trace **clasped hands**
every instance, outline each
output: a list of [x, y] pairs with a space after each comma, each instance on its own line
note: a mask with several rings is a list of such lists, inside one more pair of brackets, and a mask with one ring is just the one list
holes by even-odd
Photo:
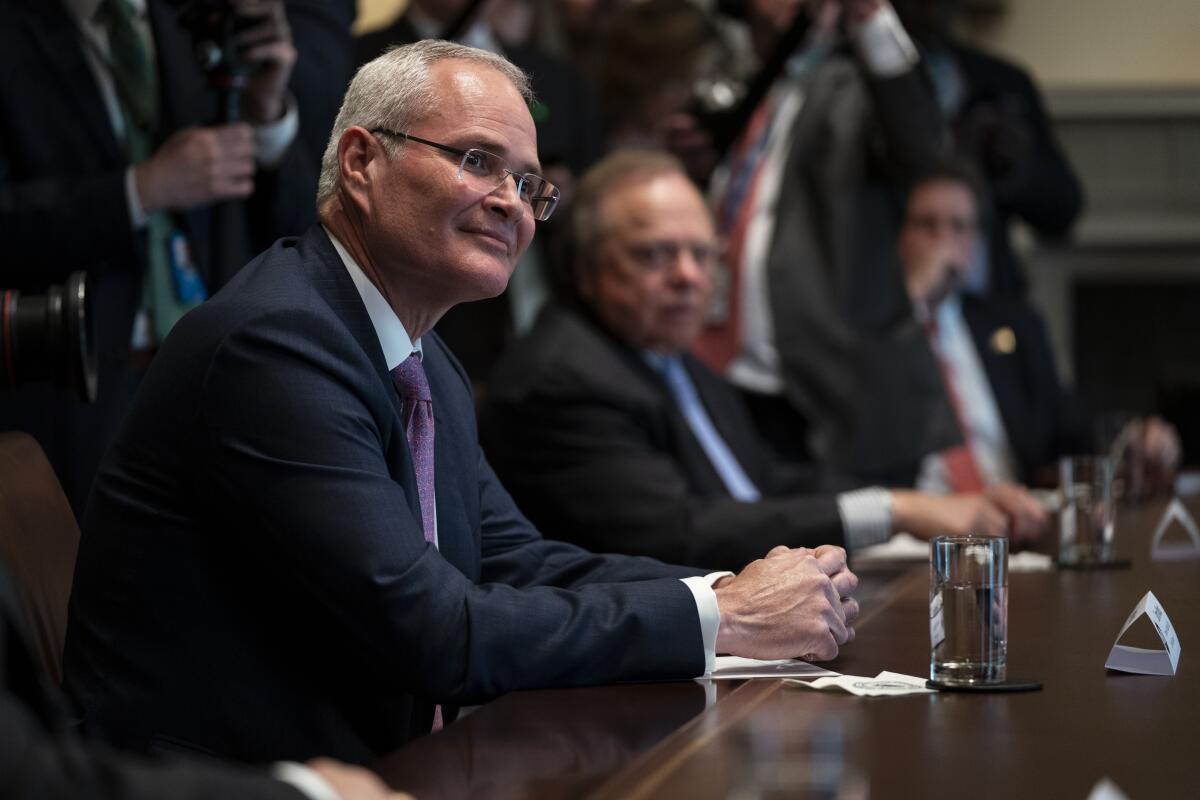
[[841, 547], [826, 545], [815, 549], [775, 547], [762, 559], [752, 562], [735, 576], [722, 578], [714, 586], [721, 617], [716, 644], [717, 652], [762, 659], [801, 657], [811, 660], [830, 660], [837, 656], [839, 647], [853, 640], [855, 633], [851, 624], [859, 612], [858, 602], [851, 596], [859, 581], [847, 567], [846, 554]]

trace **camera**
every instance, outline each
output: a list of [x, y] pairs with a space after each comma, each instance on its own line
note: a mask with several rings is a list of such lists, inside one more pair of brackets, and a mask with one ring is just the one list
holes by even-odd
[[181, 26], [191, 37], [197, 62], [208, 78], [210, 86], [226, 94], [231, 107], [225, 111], [228, 117], [225, 121], [237, 121], [236, 105], [240, 92], [244, 87], [248, 66], [242, 60], [234, 43], [235, 33], [252, 22], [238, 14], [229, 0], [166, 0], [174, 8]]
[[0, 289], [0, 391], [14, 390], [31, 383], [50, 383], [60, 389], [74, 391], [86, 402], [95, 402], [97, 388], [97, 362], [89, 281], [86, 272], [73, 272], [63, 284], [49, 287], [43, 295], [28, 295], [12, 289]]

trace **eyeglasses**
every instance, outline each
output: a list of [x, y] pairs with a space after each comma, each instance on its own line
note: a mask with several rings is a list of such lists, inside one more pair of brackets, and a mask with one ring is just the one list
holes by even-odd
[[911, 215], [906, 218], [905, 223], [925, 233], [934, 233], [944, 227], [953, 235], [960, 236], [974, 233], [979, 225], [974, 218], [951, 216], [940, 216], [933, 214], [923, 214], [921, 215]]
[[700, 269], [707, 272], [715, 268], [718, 258], [718, 248], [716, 243], [692, 242], [652, 241], [654, 242], [632, 244], [626, 247], [627, 253], [643, 272], [652, 273], [666, 272], [677, 264], [682, 254], [686, 252]]
[[549, 219], [556, 207], [560, 196], [558, 188], [540, 176], [530, 173], [520, 173], [511, 169], [508, 162], [499, 156], [478, 148], [461, 149], [420, 138], [407, 133], [374, 127], [370, 132], [375, 135], [382, 133], [419, 143], [460, 157], [458, 178], [471, 183], [484, 193], [491, 193], [501, 186], [510, 175], [515, 181], [519, 198], [529, 206], [535, 220], [542, 221]]

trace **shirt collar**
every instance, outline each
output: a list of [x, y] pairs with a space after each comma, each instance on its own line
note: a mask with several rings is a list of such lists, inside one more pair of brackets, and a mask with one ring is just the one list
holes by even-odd
[[672, 353], [665, 353], [657, 351], [647, 350], [639, 350], [638, 352], [643, 360], [651, 369], [660, 374], [665, 374], [669, 367], [676, 363], [682, 365], [682, 360], [680, 354], [676, 352]]
[[337, 237], [327, 227], [322, 226], [347, 270], [362, 300], [377, 335], [389, 372], [415, 352], [424, 360], [421, 340], [412, 341], [395, 312]]
[[961, 305], [961, 294], [956, 291], [951, 293], [939, 303], [935, 313], [938, 327], [940, 333], [946, 335], [958, 329], [962, 322]]
[[[69, 13], [77, 20], [92, 20], [97, 12], [103, 0], [64, 0], [64, 4]], [[137, 17], [146, 14], [146, 0], [126, 0]]]

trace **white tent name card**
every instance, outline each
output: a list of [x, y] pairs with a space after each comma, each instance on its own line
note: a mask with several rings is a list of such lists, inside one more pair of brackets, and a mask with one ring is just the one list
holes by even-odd
[[[1151, 553], [1152, 560], [1176, 560], [1190, 558], [1200, 558], [1200, 533], [1197, 524], [1179, 498], [1174, 498], [1167, 507], [1156, 529], [1152, 540]], [[1163, 538], [1173, 522], [1177, 522], [1187, 534], [1190, 542], [1163, 542]]]
[[[1164, 609], [1152, 592], [1148, 591], [1141, 599], [1122, 627], [1105, 664], [1107, 669], [1131, 673], [1161, 675], [1175, 675], [1181, 651], [1181, 645], [1173, 627]], [[1119, 644], [1120, 640], [1134, 623], [1143, 615], [1147, 616], [1165, 647], [1162, 651], [1123, 645]]]

